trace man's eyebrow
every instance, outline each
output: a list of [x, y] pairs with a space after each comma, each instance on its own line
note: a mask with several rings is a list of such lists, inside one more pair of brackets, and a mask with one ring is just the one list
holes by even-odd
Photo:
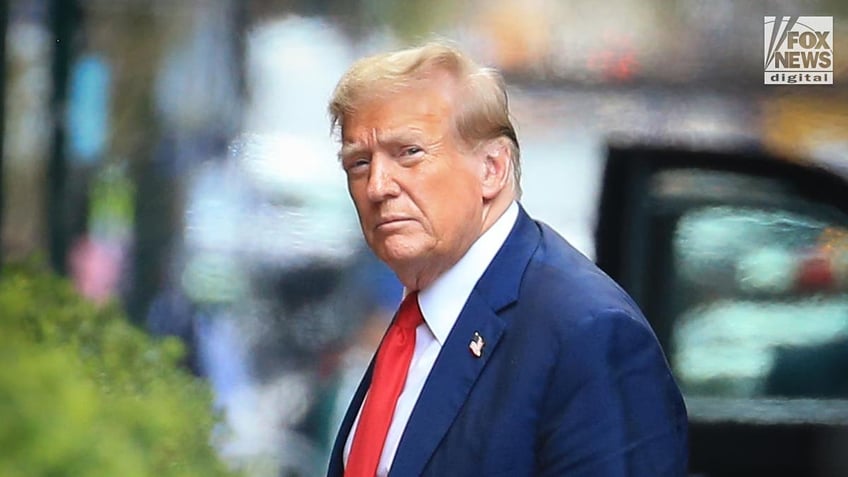
[[348, 157], [360, 154], [366, 151], [367, 147], [361, 144], [357, 143], [347, 143], [343, 144], [338, 154], [338, 157], [340, 160]]
[[[395, 146], [421, 142], [422, 138], [421, 133], [418, 129], [413, 129], [401, 131], [388, 131], [377, 134], [377, 143], [386, 146]], [[355, 156], [366, 152], [370, 149], [368, 145], [358, 142], [349, 142], [343, 144], [338, 154], [340, 160], [346, 157]]]

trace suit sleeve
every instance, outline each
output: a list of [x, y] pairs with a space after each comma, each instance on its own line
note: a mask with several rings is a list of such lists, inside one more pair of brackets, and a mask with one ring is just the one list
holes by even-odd
[[687, 469], [687, 420], [684, 404], [655, 336], [645, 322], [619, 310], [608, 310], [597, 314], [564, 333], [559, 345], [559, 356], [548, 383], [537, 446], [537, 474], [541, 476], [672, 477], [685, 476]]

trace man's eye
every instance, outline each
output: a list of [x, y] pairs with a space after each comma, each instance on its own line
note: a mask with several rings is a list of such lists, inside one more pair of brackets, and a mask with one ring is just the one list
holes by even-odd
[[347, 162], [344, 168], [348, 171], [354, 170], [358, 170], [363, 168], [369, 164], [368, 160], [364, 158], [357, 158], [359, 159], [354, 159]]
[[403, 149], [403, 154], [407, 156], [415, 155], [421, 152], [423, 152], [423, 149], [419, 147], [415, 146], [410, 146]]

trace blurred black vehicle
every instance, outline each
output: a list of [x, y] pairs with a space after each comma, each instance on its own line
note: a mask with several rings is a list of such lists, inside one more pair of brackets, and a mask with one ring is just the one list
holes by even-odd
[[623, 145], [609, 147], [596, 235], [597, 263], [635, 297], [654, 327], [685, 396], [690, 419], [690, 473], [697, 476], [799, 476], [816, 477], [848, 475], [848, 367], [848, 184], [845, 175], [803, 160], [776, 157], [761, 151], [742, 148], [733, 152]]

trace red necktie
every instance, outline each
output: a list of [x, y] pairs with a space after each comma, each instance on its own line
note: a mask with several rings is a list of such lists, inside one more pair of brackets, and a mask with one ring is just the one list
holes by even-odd
[[393, 416], [397, 400], [404, 386], [415, 346], [416, 328], [423, 320], [417, 301], [417, 292], [412, 292], [403, 300], [395, 320], [389, 329], [378, 351], [371, 383], [357, 426], [345, 470], [345, 477], [373, 477], [376, 473], [385, 441]]

